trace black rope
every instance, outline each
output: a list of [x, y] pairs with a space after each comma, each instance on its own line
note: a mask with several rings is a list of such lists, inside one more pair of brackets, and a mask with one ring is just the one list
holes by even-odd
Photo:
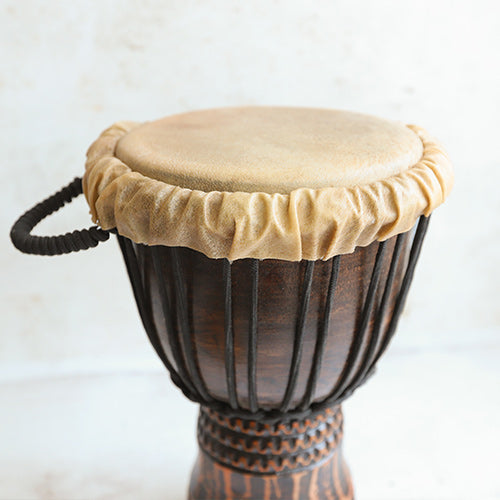
[[[178, 334], [173, 324], [171, 310], [168, 298], [167, 287], [167, 280], [164, 271], [162, 260], [162, 248], [158, 246], [154, 246], [150, 248], [151, 252], [153, 265], [157, 279], [161, 300], [161, 305], [168, 339], [173, 359], [177, 368], [178, 375], [185, 385], [187, 390], [194, 394], [198, 393], [190, 381], [183, 357]], [[171, 367], [170, 363], [166, 357], [167, 362]]]
[[303, 347], [303, 343], [305, 331], [305, 323], [310, 300], [313, 273], [314, 269], [314, 261], [306, 261], [306, 266], [305, 270], [301, 297], [302, 297], [295, 334], [292, 358], [288, 381], [284, 397], [280, 409], [283, 413], [289, 410], [294, 391], [296, 387], [298, 376]]
[[231, 262], [225, 258], [223, 266], [224, 290], [224, 319], [225, 341], [225, 361], [226, 383], [229, 402], [230, 406], [234, 409], [238, 408], [238, 403], [236, 391], [235, 375], [234, 344], [234, 334], [232, 318], [232, 285]]
[[388, 330], [383, 340], [380, 348], [368, 371], [372, 372], [376, 364], [388, 346], [394, 334], [402, 311], [405, 304], [416, 266], [421, 250], [424, 238], [428, 228], [430, 217], [421, 216], [416, 230], [411, 249], [407, 267], [399, 294], [397, 298]]
[[336, 287], [339, 273], [340, 255], [332, 257], [332, 266], [323, 316], [321, 328], [318, 332], [310, 375], [306, 391], [300, 409], [305, 411], [310, 405], [314, 395], [321, 368], [323, 356], [329, 329], [331, 310], [332, 310]]
[[181, 332], [181, 337], [184, 350], [186, 364], [194, 386], [202, 401], [207, 402], [212, 399], [207, 390], [199, 369], [197, 359], [195, 359], [196, 354], [196, 350], [191, 337], [191, 330], [189, 326], [187, 303], [187, 296], [185, 286], [183, 269], [179, 257], [177, 247], [172, 247], [171, 252], [173, 264], [174, 284], [178, 301], [179, 324]]
[[252, 259], [250, 264], [251, 276], [251, 309], [248, 342], [248, 390], [249, 408], [252, 413], [256, 413], [258, 409], [256, 382], [257, 345], [258, 306], [259, 263], [258, 259]]
[[404, 240], [408, 234], [403, 233], [398, 235], [394, 247], [390, 267], [386, 281], [383, 296], [376, 316], [373, 330], [362, 362], [356, 374], [351, 381], [350, 386], [355, 387], [359, 386], [363, 381], [367, 375], [374, 358], [378, 342], [379, 342], [383, 318], [385, 317], [391, 293], [392, 293], [395, 276]]
[[386, 246], [386, 241], [379, 244], [372, 273], [368, 290], [363, 309], [361, 323], [355, 335], [343, 370], [340, 378], [330, 397], [334, 399], [340, 396], [345, 391], [351, 371], [355, 364], [364, 339], [366, 334], [373, 307], [378, 284], [382, 268], [384, 254]]
[[193, 401], [198, 401], [196, 393], [190, 388], [189, 384], [186, 384], [187, 377], [181, 378], [175, 370], [166, 355], [161, 345], [156, 327], [152, 318], [151, 312], [146, 300], [143, 284], [137, 260], [132, 241], [119, 235], [118, 240], [121, 249], [132, 286], [133, 293], [138, 307], [139, 314], [145, 330], [152, 345], [160, 359], [169, 371], [173, 383], [178, 386], [186, 397]]
[[109, 232], [94, 226], [88, 229], [79, 230], [56, 236], [35, 236], [30, 233], [38, 223], [46, 217], [58, 210], [82, 193], [82, 178], [75, 178], [71, 183], [53, 195], [33, 207], [20, 217], [13, 226], [10, 233], [11, 240], [15, 247], [23, 253], [49, 256], [60, 255], [87, 249], [97, 246], [99, 242], [109, 240]]
[[263, 423], [287, 422], [291, 420], [302, 419], [309, 416], [314, 413], [338, 405], [352, 394], [353, 391], [344, 394], [340, 397], [335, 399], [329, 398], [317, 403], [313, 403], [309, 408], [304, 410], [300, 409], [293, 409], [283, 413], [280, 409], [270, 410], [264, 410], [260, 409], [256, 411], [252, 412], [242, 408], [233, 409], [226, 403], [214, 400], [210, 402], [206, 403], [200, 401], [196, 401], [205, 407], [213, 410], [230, 418], [237, 418], [257, 420]]

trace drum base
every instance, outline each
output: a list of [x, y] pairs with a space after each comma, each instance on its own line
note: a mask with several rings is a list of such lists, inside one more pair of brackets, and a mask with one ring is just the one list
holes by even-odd
[[342, 410], [337, 406], [303, 419], [280, 423], [265, 424], [257, 421], [226, 417], [206, 408], [201, 409], [198, 425], [198, 438], [201, 449], [192, 473], [189, 495], [189, 500], [278, 500], [352, 500], [354, 495], [349, 471], [343, 459], [341, 447], [342, 439]]

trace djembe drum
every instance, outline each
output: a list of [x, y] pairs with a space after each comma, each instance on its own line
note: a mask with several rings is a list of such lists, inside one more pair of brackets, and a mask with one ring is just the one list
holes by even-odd
[[441, 147], [422, 129], [355, 113], [317, 109], [249, 107], [190, 112], [143, 124], [120, 122], [105, 131], [89, 149], [83, 186], [96, 227], [56, 237], [37, 237], [29, 234], [36, 223], [82, 191], [80, 179], [19, 218], [10, 235], [17, 247], [26, 252], [44, 254], [64, 253], [90, 247], [107, 238], [109, 230], [117, 234], [144, 327], [155, 349], [176, 384], [188, 398], [201, 405], [198, 426], [200, 452], [193, 471], [189, 499], [352, 499], [353, 491], [349, 472], [341, 455], [342, 423], [341, 402], [368, 378], [392, 338], [408, 292], [431, 212], [445, 199], [452, 185], [451, 165]]

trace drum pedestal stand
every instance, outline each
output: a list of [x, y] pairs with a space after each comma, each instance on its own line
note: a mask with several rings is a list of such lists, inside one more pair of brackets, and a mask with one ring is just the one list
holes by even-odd
[[342, 455], [342, 427], [343, 419], [341, 409], [339, 405], [307, 416], [283, 422], [267, 423], [235, 417], [228, 417], [209, 409], [201, 407], [198, 423], [198, 439], [200, 451], [192, 474], [188, 500], [205, 500], [222, 499], [227, 500], [246, 499], [273, 500], [278, 499], [301, 500], [350, 500], [354, 498], [350, 474]]

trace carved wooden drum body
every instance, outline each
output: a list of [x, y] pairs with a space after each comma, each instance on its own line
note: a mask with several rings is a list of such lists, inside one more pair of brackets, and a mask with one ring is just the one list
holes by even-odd
[[[202, 451], [193, 479], [192, 498], [225, 498], [228, 490], [244, 496], [235, 498], [265, 498], [265, 484], [274, 475], [284, 476], [319, 469], [315, 477], [308, 472], [299, 484], [281, 484], [279, 494], [301, 492], [297, 498], [305, 498], [309, 489], [329, 489], [341, 498], [352, 496], [349, 474], [340, 454], [342, 434], [342, 417], [339, 404], [369, 376], [393, 334], [411, 279], [428, 221], [423, 217], [417, 229], [357, 250], [353, 253], [322, 261], [292, 261], [244, 259], [232, 263], [226, 259], [211, 259], [191, 249], [138, 245], [119, 235], [120, 243], [145, 328], [153, 345], [185, 395], [202, 405], [197, 437]], [[261, 426], [262, 432], [254, 434], [244, 429], [245, 422], [248, 427]], [[259, 474], [252, 481], [248, 473]], [[270, 493], [266, 498], [280, 498]]]
[[[291, 108], [230, 108], [183, 114], [144, 124], [118, 123], [103, 133], [90, 149], [83, 186], [94, 219], [102, 227], [83, 235], [42, 241], [28, 235], [40, 213], [27, 213], [11, 232], [16, 246], [33, 253], [62, 253], [97, 244], [107, 229], [117, 234], [144, 327], [155, 350], [184, 394], [201, 405], [198, 427], [199, 456], [192, 474], [189, 499], [353, 499], [351, 479], [341, 453], [342, 419], [340, 404], [373, 373], [375, 366], [394, 333], [411, 282], [431, 213], [446, 197], [452, 185], [452, 172], [444, 151], [421, 129], [348, 112]], [[52, 211], [69, 199], [67, 193], [63, 202], [52, 201]]]

